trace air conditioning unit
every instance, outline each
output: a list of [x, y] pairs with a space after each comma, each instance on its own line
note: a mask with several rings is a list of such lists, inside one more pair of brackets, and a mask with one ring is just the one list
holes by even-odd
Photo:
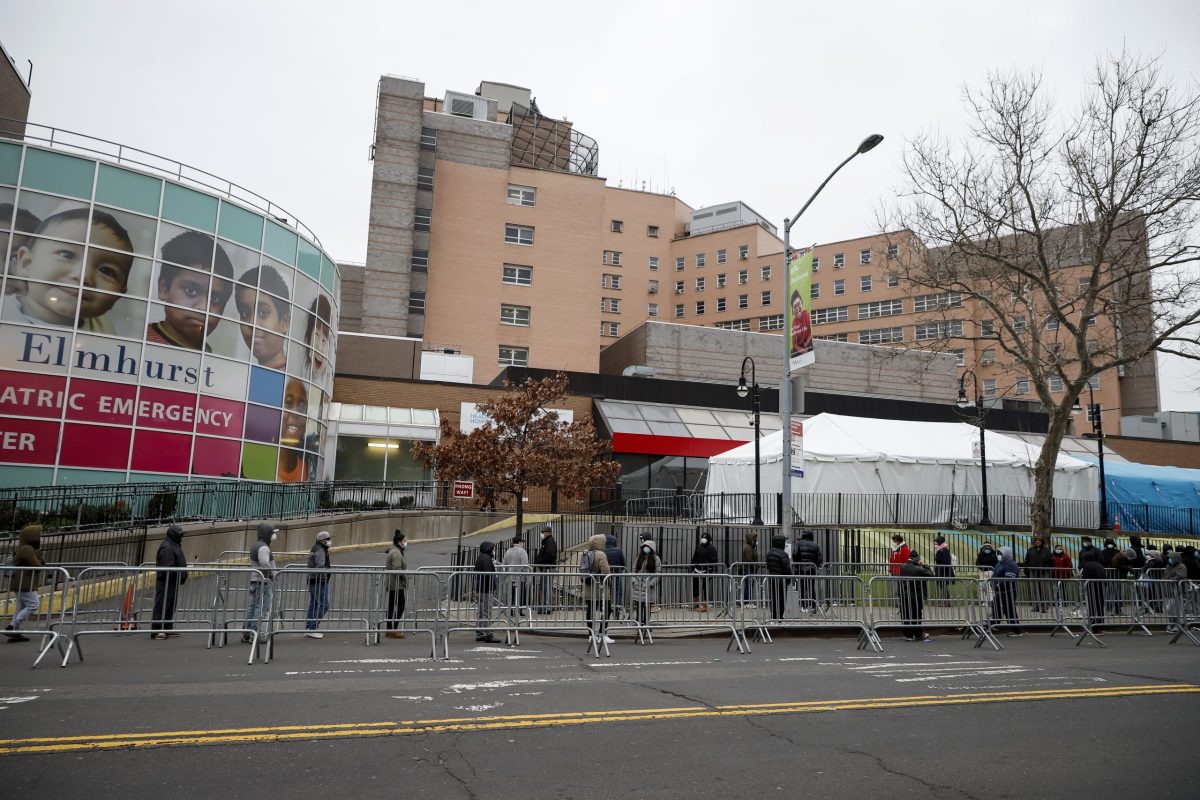
[[676, 288], [674, 293], [677, 295], [681, 295], [684, 294], [684, 290], [680, 288]]
[[656, 285], [651, 285], [648, 290], [650, 294], [654, 294], [658, 293], [658, 286]]
[[452, 115], [481, 120], [487, 120], [488, 99], [469, 94], [447, 91], [444, 102], [444, 111]]
[[739, 260], [748, 260], [748, 255], [739, 253]]

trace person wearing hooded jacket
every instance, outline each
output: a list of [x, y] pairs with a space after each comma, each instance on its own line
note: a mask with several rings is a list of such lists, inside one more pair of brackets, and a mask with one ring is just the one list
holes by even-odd
[[1115, 540], [1110, 537], [1105, 539], [1101, 553], [1101, 563], [1104, 569], [1108, 570], [1112, 568], [1112, 562], [1114, 558], [1119, 552]]
[[386, 623], [388, 632], [384, 635], [388, 638], [399, 639], [405, 638], [405, 634], [399, 630], [406, 603], [407, 575], [395, 573], [408, 571], [405, 555], [407, 545], [405, 534], [399, 529], [394, 529], [393, 544], [387, 552], [385, 567], [386, 573], [386, 587], [388, 591], [388, 617]]
[[708, 579], [700, 577], [713, 573], [719, 560], [716, 547], [712, 543], [708, 533], [702, 533], [691, 560], [694, 576], [692, 582], [692, 610], [704, 613], [708, 611], [708, 597], [710, 589]]
[[1103, 624], [1105, 609], [1105, 570], [1101, 560], [1100, 552], [1093, 547], [1081, 551], [1079, 558], [1080, 562], [1080, 577], [1084, 582], [1085, 590], [1084, 594], [1088, 621], [1088, 626], [1094, 635], [1103, 635], [1103, 631], [1097, 628]]
[[1016, 591], [1019, 574], [1019, 568], [1013, 556], [1012, 547], [1002, 546], [1000, 550], [1000, 557], [992, 576], [991, 582], [994, 592], [992, 623], [995, 628], [1003, 621], [1009, 624], [1008, 637], [1018, 637], [1023, 635], [1016, 609]]
[[1183, 606], [1180, 599], [1183, 595], [1185, 583], [1187, 579], [1187, 570], [1182, 561], [1180, 552], [1173, 549], [1165, 552], [1166, 565], [1163, 574], [1164, 585], [1168, 587], [1166, 605], [1165, 609], [1170, 621], [1168, 630], [1174, 632], [1183, 621], [1182, 616]]
[[752, 574], [756, 571], [753, 565], [759, 563], [758, 548], [758, 531], [747, 531], [744, 535], [744, 542], [741, 553], [741, 574], [743, 578], [743, 584], [742, 600], [744, 604], [750, 601], [752, 588], [750, 581], [744, 580], [744, 576]]
[[1044, 612], [1049, 605], [1050, 597], [1047, 581], [1051, 576], [1051, 572], [1053, 565], [1053, 555], [1042, 536], [1035, 536], [1032, 541], [1032, 545], [1027, 550], [1023, 564], [1025, 575], [1032, 583], [1033, 611], [1038, 612]]
[[938, 533], [934, 540], [934, 574], [938, 578], [937, 585], [940, 593], [945, 597], [949, 598], [949, 587], [953, 583], [954, 571], [953, 566], [954, 560], [945, 536]]
[[[605, 552], [611, 571], [615, 573], [626, 572], [626, 562], [624, 553], [615, 535], [611, 532], [605, 535]], [[623, 590], [624, 586], [621, 578], [613, 578], [612, 598], [613, 616], [619, 620], [623, 606], [624, 594]]]
[[[41, 582], [41, 576], [38, 572], [31, 570], [13, 574], [11, 590], [16, 596], [16, 610], [11, 622], [5, 629], [9, 642], [28, 642], [29, 638], [18, 632], [22, 625], [39, 608], [40, 600], [37, 589]], [[40, 554], [40, 540], [42, 533], [42, 525], [30, 524], [22, 528], [19, 535], [19, 544], [13, 554], [13, 567], [42, 568], [46, 566]]]
[[600, 612], [606, 611], [603, 577], [611, 572], [605, 551], [606, 537], [602, 534], [595, 534], [589, 540], [587, 549], [581, 557], [580, 568], [582, 575], [582, 598], [584, 602], [587, 625], [597, 639], [602, 639], [605, 644], [612, 644], [613, 640], [607, 636], [605, 623], [606, 615]]
[[166, 530], [166, 535], [156, 553], [156, 567], [160, 568], [156, 573], [154, 603], [151, 623], [152, 639], [162, 640], [179, 635], [173, 632], [173, 621], [178, 590], [187, 580], [187, 571], [169, 571], [175, 569], [184, 569], [189, 565], [181, 545], [184, 532], [179, 524], [173, 524]]
[[[642, 540], [634, 568], [634, 574], [631, 584], [631, 594], [635, 607], [635, 615], [639, 630], [638, 644], [642, 644], [646, 638], [641, 630], [648, 626], [652, 610], [657, 598], [657, 587], [662, 565], [657, 553], [656, 543], [652, 539]], [[652, 637], [648, 643], [653, 644]]]
[[998, 562], [998, 558], [996, 550], [990, 541], [985, 541], [978, 552], [975, 564], [981, 571], [994, 570]]
[[328, 531], [320, 531], [309, 553], [306, 566], [309, 570], [308, 579], [309, 602], [306, 613], [306, 637], [317, 639], [323, 638], [323, 634], [316, 630], [329, 608], [329, 587], [331, 562], [329, 553], [332, 537]]
[[541, 528], [541, 541], [534, 558], [534, 569], [540, 573], [539, 581], [538, 614], [551, 614], [553, 591], [553, 580], [552, 573], [557, 571], [558, 561], [558, 549], [551, 524], [547, 522]]
[[817, 609], [815, 577], [823, 563], [821, 549], [815, 542], [812, 531], [803, 531], [792, 553], [792, 565], [797, 578], [799, 604], [801, 612], [816, 613]]
[[902, 629], [906, 640], [913, 641], [927, 642], [931, 639], [922, 628], [925, 591], [925, 582], [921, 579], [934, 577], [933, 571], [920, 560], [919, 552], [910, 551], [908, 561], [900, 567], [900, 577], [905, 580], [900, 581], [900, 605]]
[[249, 552], [249, 564], [260, 573], [251, 577], [249, 585], [247, 611], [244, 626], [248, 630], [242, 637], [243, 643], [248, 643], [260, 637], [260, 623], [265, 620], [269, 628], [272, 610], [271, 605], [273, 590], [273, 583], [277, 568], [271, 549], [271, 543], [276, 539], [276, 527], [264, 522], [257, 526], [256, 540]]
[[902, 565], [908, 562], [910, 554], [910, 549], [901, 534], [897, 533], [891, 537], [893, 543], [889, 559], [890, 566], [889, 571], [892, 576], [898, 576]]
[[493, 557], [495, 546], [492, 541], [485, 541], [480, 544], [477, 558], [474, 565], [476, 595], [478, 612], [476, 642], [496, 643], [496, 640], [491, 631], [491, 619], [492, 605], [497, 584], [495, 563]]
[[1130, 547], [1134, 552], [1134, 556], [1129, 565], [1132, 569], [1140, 570], [1145, 568], [1147, 561], [1146, 548], [1143, 547], [1140, 535], [1130, 535]]
[[781, 533], [777, 533], [772, 536], [771, 546], [765, 558], [768, 576], [778, 576], [767, 578], [771, 609], [771, 618], [776, 620], [784, 618], [786, 611], [786, 594], [788, 581], [792, 575], [792, 566], [790, 558], [786, 550], [786, 537]]

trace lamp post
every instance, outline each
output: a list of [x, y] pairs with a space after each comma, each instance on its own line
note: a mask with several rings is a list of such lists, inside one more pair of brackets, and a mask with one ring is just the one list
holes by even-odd
[[968, 369], [960, 377], [958, 394], [956, 405], [958, 409], [966, 409], [973, 403], [967, 399], [965, 384], [966, 377], [970, 374], [974, 388], [974, 404], [976, 411], [976, 417], [979, 428], [980, 440], [982, 511], [980, 522], [981, 526], [991, 526], [987, 485], [987, 471], [985, 427], [985, 415], [982, 395], [979, 389], [979, 382], [975, 373]]
[[[753, 525], [762, 526], [763, 522], [761, 511], [761, 473], [760, 450], [760, 393], [756, 378], [755, 364], [752, 357], [746, 356], [742, 363], [738, 386], [736, 391], [740, 398], [745, 398], [749, 392], [752, 397], [753, 422], [754, 432], [755, 485]], [[750, 369], [751, 387], [747, 388], [746, 377], [746, 369], [748, 364]]]
[[[792, 405], [790, 368], [791, 342], [790, 331], [784, 330], [783, 341], [782, 376], [779, 388], [779, 394], [782, 428], [782, 472], [780, 525], [786, 541], [790, 541], [791, 511], [791, 422]], [[862, 141], [853, 153], [840, 163], [825, 179], [797, 213], [791, 218], [785, 218], [783, 227], [784, 233], [784, 303], [788, 302], [791, 295], [789, 262], [791, 257], [790, 232], [793, 226], [830, 181], [843, 167], [857, 156], [871, 150], [883, 141], [884, 137], [879, 134], [872, 134]]]
[[[1087, 385], [1089, 393], [1089, 403], [1087, 409], [1088, 420], [1092, 423], [1093, 432], [1097, 439], [1097, 450], [1099, 465], [1100, 503], [1100, 530], [1111, 529], [1108, 514], [1104, 464], [1103, 430], [1102, 426], [1101, 405], [1094, 402], [1094, 393], [1090, 381]], [[1072, 414], [1076, 414], [1082, 410], [1077, 397], [1072, 409]]]

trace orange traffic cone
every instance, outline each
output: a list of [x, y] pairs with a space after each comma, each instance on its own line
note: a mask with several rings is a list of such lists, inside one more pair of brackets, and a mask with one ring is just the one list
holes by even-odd
[[137, 630], [138, 626], [137, 622], [132, 619], [132, 613], [134, 598], [134, 587], [131, 582], [127, 587], [123, 604], [120, 623], [113, 628], [117, 630]]
[[1119, 517], [1119, 514], [1114, 514], [1114, 523], [1113, 530], [1119, 532], [1121, 529]]

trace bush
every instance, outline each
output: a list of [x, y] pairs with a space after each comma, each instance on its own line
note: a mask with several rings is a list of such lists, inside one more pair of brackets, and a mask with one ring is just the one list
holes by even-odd
[[172, 490], [159, 491], [150, 497], [147, 507], [147, 517], [157, 519], [170, 518], [174, 516], [178, 502], [178, 498], [176, 492]]

